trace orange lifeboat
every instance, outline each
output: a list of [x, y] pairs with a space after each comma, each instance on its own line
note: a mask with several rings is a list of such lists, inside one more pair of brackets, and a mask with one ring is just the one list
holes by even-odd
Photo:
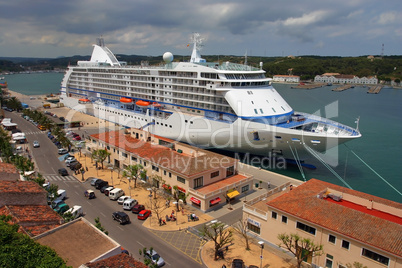
[[123, 97], [120, 99], [120, 102], [125, 103], [131, 103], [132, 101], [132, 99]]
[[136, 105], [141, 106], [149, 106], [150, 104], [150, 102], [141, 100], [140, 100], [136, 102]]
[[152, 106], [156, 108], [160, 108], [162, 105], [156, 102], [155, 102], [151, 104], [153, 105]]
[[83, 104], [88, 103], [91, 101], [88, 99], [79, 99], [79, 103]]

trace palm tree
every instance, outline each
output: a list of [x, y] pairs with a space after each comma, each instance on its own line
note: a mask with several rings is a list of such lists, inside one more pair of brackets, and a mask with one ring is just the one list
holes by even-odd
[[136, 189], [136, 185], [137, 179], [140, 177], [142, 179], [146, 178], [146, 170], [144, 170], [143, 166], [139, 164], [135, 164], [137, 165], [130, 165], [126, 166], [123, 172], [123, 176], [126, 177], [130, 177], [130, 181], [132, 179], [134, 179], [135, 184], [134, 186]]

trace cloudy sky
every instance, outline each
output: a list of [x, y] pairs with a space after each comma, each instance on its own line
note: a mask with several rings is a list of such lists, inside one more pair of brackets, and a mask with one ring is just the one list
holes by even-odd
[[266, 0], [200, 0], [196, 1], [188, 0], [43, 0], [0, 0], [0, 57], [53, 57], [79, 55], [90, 55], [92, 50], [91, 46], [100, 35], [104, 37], [106, 45], [115, 53], [159, 56], [168, 50], [175, 55], [191, 55], [191, 49], [187, 47], [192, 32], [198, 32], [205, 38], [204, 55], [242, 55], [246, 53], [251, 56], [319, 55], [342, 56], [380, 55], [384, 43], [384, 55], [402, 55], [402, 0], [284, 0], [280, 1]]

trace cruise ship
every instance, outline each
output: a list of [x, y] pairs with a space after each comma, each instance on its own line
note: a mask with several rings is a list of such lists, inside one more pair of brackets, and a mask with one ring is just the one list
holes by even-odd
[[199, 34], [194, 34], [192, 39], [193, 47], [191, 58], [188, 62], [174, 62], [172, 52], [163, 53], [163, 63], [157, 66], [151, 66], [145, 62], [135, 67], [117, 60], [116, 56], [106, 47], [102, 38], [98, 38], [89, 61], [78, 61], [76, 66], [69, 65], [61, 84], [60, 102], [70, 108], [128, 127], [146, 130], [153, 134], [180, 141], [203, 148], [218, 148], [231, 151], [256, 155], [280, 157], [301, 160], [311, 157], [312, 152], [325, 153], [328, 149], [361, 136], [359, 130], [319, 116], [294, 111], [272, 85], [272, 79], [267, 77], [261, 63], [257, 67], [229, 62], [208, 62], [201, 57], [202, 40]]

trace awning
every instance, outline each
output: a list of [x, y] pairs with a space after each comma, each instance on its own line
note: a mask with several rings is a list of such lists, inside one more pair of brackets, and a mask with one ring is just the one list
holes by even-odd
[[184, 188], [178, 187], [177, 188], [178, 190], [183, 193], [186, 193], [186, 190]]
[[227, 193], [227, 196], [231, 199], [235, 197], [240, 194], [237, 190], [235, 190], [229, 193]]
[[218, 197], [210, 201], [210, 204], [213, 205], [218, 203], [222, 200]]
[[194, 203], [198, 205], [202, 202], [198, 199], [194, 197], [191, 197], [190, 200]]

